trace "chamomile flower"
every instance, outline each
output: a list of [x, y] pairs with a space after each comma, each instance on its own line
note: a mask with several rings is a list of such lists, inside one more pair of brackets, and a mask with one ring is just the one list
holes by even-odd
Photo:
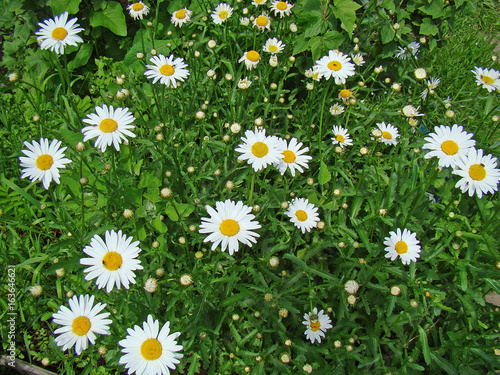
[[408, 118], [412, 118], [417, 117], [424, 116], [424, 114], [418, 112], [419, 110], [419, 108], [417, 108], [412, 105], [405, 105], [401, 111], [402, 115]]
[[128, 6], [127, 9], [129, 12], [131, 17], [135, 20], [140, 19], [142, 20], [145, 15], [146, 17], [150, 10], [151, 9], [142, 2], [143, 1], [138, 1]]
[[248, 77], [246, 77], [244, 78], [239, 80], [237, 84], [237, 87], [240, 89], [247, 89], [252, 83], [253, 82], [249, 80]]
[[331, 106], [329, 110], [332, 116], [336, 116], [342, 114], [345, 110], [343, 106], [338, 104], [333, 104], [335, 105]]
[[151, 313], [147, 318], [142, 327], [135, 325], [133, 329], [129, 328], [127, 330], [128, 336], [117, 343], [123, 348], [121, 352], [125, 354], [120, 358], [119, 363], [124, 365], [128, 370], [128, 374], [147, 375], [169, 375], [171, 370], [175, 370], [175, 365], [179, 364], [183, 354], [177, 353], [184, 348], [176, 342], [180, 332], [170, 333], [170, 322], [167, 321], [160, 330], [160, 324], [158, 320], [153, 320]]
[[331, 321], [327, 314], [324, 314], [323, 309], [318, 313], [317, 308], [314, 308], [312, 312], [303, 315], [304, 321], [301, 323], [308, 327], [305, 332], [306, 338], [314, 344], [315, 340], [316, 341], [321, 344], [321, 338], [325, 337], [325, 333], [328, 329], [332, 328]]
[[260, 55], [257, 51], [253, 50], [252, 50], [245, 52], [243, 56], [237, 61], [240, 62], [244, 62], [246, 66], [247, 69], [250, 70], [256, 67], [258, 64], [260, 60]]
[[283, 139], [279, 139], [278, 147], [281, 152], [281, 157], [280, 161], [275, 165], [280, 172], [283, 176], [287, 169], [290, 169], [292, 176], [295, 176], [295, 170], [297, 170], [301, 173], [303, 173], [303, 168], [309, 168], [308, 163], [312, 158], [312, 157], [308, 155], [304, 155], [304, 153], [308, 152], [310, 148], [306, 147], [301, 149], [303, 142], [298, 142], [296, 138], [292, 138], [287, 147], [287, 141]]
[[419, 51], [420, 45], [420, 43], [414, 41], [410, 43], [409, 43], [407, 47], [403, 47], [399, 46], [398, 51], [395, 56], [399, 59], [404, 60], [409, 59], [411, 55], [412, 56], [416, 58]]
[[358, 53], [354, 56], [352, 56], [352, 59], [354, 63], [358, 66], [362, 66], [365, 62], [365, 61], [363, 57], [360, 53]]
[[341, 126], [333, 126], [334, 139], [333, 137], [331, 142], [335, 145], [339, 144], [338, 145], [342, 148], [345, 146], [352, 146], [353, 142], [349, 135], [348, 130], [344, 128]]
[[173, 12], [173, 13], [171, 17], [171, 21], [176, 27], [180, 27], [191, 20], [192, 11], [187, 9], [188, 8], [184, 8]]
[[459, 158], [456, 162], [456, 168], [451, 172], [461, 177], [463, 177], [456, 183], [455, 187], [461, 189], [462, 193], [468, 192], [469, 196], [473, 196], [475, 193], [480, 199], [485, 194], [491, 193], [493, 194], [497, 191], [500, 178], [500, 169], [497, 168], [497, 159], [491, 155], [483, 155], [483, 149], [476, 150], [474, 147], [470, 147], [466, 155]]
[[342, 100], [344, 104], [348, 103], [351, 98], [354, 98], [353, 92], [350, 90], [346, 88], [340, 91], [338, 98]]
[[111, 319], [106, 319], [111, 313], [98, 313], [106, 307], [106, 304], [97, 303], [94, 307], [94, 296], [85, 295], [74, 296], [69, 300], [69, 308], [61, 305], [57, 312], [52, 315], [54, 323], [64, 326], [53, 331], [57, 336], [54, 340], [57, 346], [62, 346], [62, 352], [74, 346], [76, 355], [80, 355], [83, 350], [87, 349], [88, 343], [95, 344], [96, 334], [105, 335], [110, 334], [108, 325], [112, 323]]
[[266, 52], [273, 54], [280, 53], [284, 50], [285, 44], [281, 43], [283, 42], [281, 41], [276, 38], [269, 38], [266, 42], [263, 48], [263, 51]]
[[413, 233], [407, 229], [402, 232], [399, 227], [396, 232], [389, 232], [389, 237], [385, 237], [384, 242], [386, 252], [385, 257], [390, 258], [392, 262], [399, 256], [403, 264], [407, 265], [411, 263], [411, 261], [416, 262], [420, 255], [421, 249], [415, 233]]
[[425, 156], [426, 159], [434, 157], [438, 157], [438, 164], [440, 168], [447, 167], [455, 167], [456, 164], [460, 157], [467, 155], [470, 148], [474, 147], [476, 142], [472, 138], [474, 134], [465, 132], [462, 126], [455, 124], [451, 127], [442, 125], [434, 127], [434, 133], [430, 133], [429, 136], [423, 139], [427, 142], [422, 147], [424, 149], [431, 150]]
[[58, 54], [63, 54], [66, 45], [76, 46], [78, 43], [82, 43], [83, 41], [81, 37], [76, 34], [84, 30], [76, 22], [78, 18], [73, 18], [68, 21], [68, 12], [65, 12], [53, 19], [44, 20], [43, 23], [37, 23], [41, 28], [35, 33], [41, 49], [49, 49]]
[[307, 229], [309, 233], [311, 229], [316, 227], [318, 222], [320, 221], [318, 213], [318, 207], [316, 207], [306, 199], [302, 198], [297, 198], [292, 201], [285, 213], [290, 219], [291, 222], [302, 231], [303, 235]]
[[377, 140], [385, 144], [392, 145], [397, 145], [398, 142], [397, 139], [399, 136], [398, 129], [392, 125], [390, 124], [385, 124], [385, 122], [381, 122], [383, 123], [377, 123], [377, 125], [382, 134]]
[[255, 6], [258, 6], [265, 5], [267, 0], [253, 0], [251, 4]]
[[168, 57], [161, 54], [157, 56], [153, 56], [150, 60], [154, 65], [146, 65], [147, 70], [145, 72], [146, 77], [153, 80], [153, 84], [159, 81], [168, 87], [172, 86], [172, 87], [176, 88], [178, 84], [177, 81], [184, 81], [190, 73], [186, 68], [187, 66], [182, 58], [179, 57], [175, 58], [172, 54]]
[[422, 99], [426, 99], [427, 96], [430, 91], [435, 89], [438, 86], [440, 82], [440, 78], [431, 77], [427, 82], [427, 88], [424, 90], [422, 92], [420, 96]]
[[323, 77], [326, 79], [334, 78], [336, 84], [345, 84], [347, 78], [355, 74], [355, 66], [350, 61], [350, 57], [338, 51], [330, 50], [327, 56], [323, 56], [323, 57], [316, 61], [316, 65], [312, 68], [314, 73], [319, 73], [318, 79]]
[[260, 31], [264, 32], [266, 29], [270, 31], [271, 20], [268, 15], [268, 14], [264, 12], [253, 20], [253, 27], [257, 27]]
[[256, 172], [266, 167], [270, 164], [278, 163], [282, 157], [282, 155], [278, 148], [278, 144], [279, 138], [265, 135], [265, 129], [259, 130], [255, 127], [255, 131], [247, 130], [245, 133], [245, 137], [241, 137], [243, 143], [238, 146], [235, 151], [243, 154], [238, 157], [239, 160], [247, 160], [247, 163], [252, 165], [252, 167]]
[[486, 89], [490, 92], [500, 89], [500, 72], [493, 69], [484, 69], [476, 66], [472, 72], [475, 74], [476, 78], [477, 85], [481, 86]]
[[88, 273], [85, 277], [86, 280], [91, 280], [97, 278], [96, 283], [99, 289], [106, 287], [106, 292], [109, 293], [113, 288], [115, 284], [119, 290], [122, 284], [127, 290], [130, 283], [135, 285], [135, 275], [133, 271], [138, 270], [142, 270], [141, 261], [136, 259], [141, 250], [138, 246], [140, 241], [131, 242], [133, 238], [122, 234], [121, 229], [117, 232], [113, 230], [105, 232], [105, 241], [97, 233], [91, 240], [90, 244], [83, 249], [84, 253], [91, 257], [80, 259], [80, 264], [91, 266], [82, 272]]
[[21, 178], [28, 177], [32, 182], [37, 181], [42, 181], [44, 188], [47, 189], [52, 181], [58, 184], [60, 183], [60, 177], [59, 168], [65, 168], [65, 165], [71, 162], [71, 160], [64, 157], [65, 147], [60, 148], [61, 143], [62, 142], [54, 139], [49, 143], [48, 138], [41, 138], [39, 143], [35, 141], [29, 143], [25, 141], [24, 144], [29, 150], [22, 150], [25, 156], [19, 157], [21, 167], [23, 168]]
[[216, 202], [216, 210], [209, 206], [205, 206], [210, 217], [209, 218], [203, 217], [201, 221], [199, 233], [210, 233], [204, 240], [204, 242], [213, 242], [211, 250], [215, 250], [220, 243], [221, 245], [221, 251], [228, 249], [230, 255], [238, 251], [240, 242], [252, 248], [252, 244], [257, 242], [256, 238], [261, 236], [252, 230], [261, 229], [261, 225], [256, 221], [252, 221], [255, 217], [251, 212], [252, 208], [243, 204], [241, 201], [235, 202], [228, 199], [224, 202]]
[[291, 4], [286, 1], [282, 1], [274, 0], [270, 7], [276, 17], [279, 13], [281, 19], [284, 15], [289, 16], [293, 7], [293, 4]]
[[95, 143], [95, 147], [99, 148], [103, 153], [107, 147], [113, 144], [116, 150], [119, 151], [122, 140], [127, 140], [126, 136], [134, 138], [136, 135], [130, 131], [135, 127], [132, 123], [135, 119], [133, 115], [129, 112], [128, 108], [118, 108], [114, 109], [113, 106], [108, 106], [104, 105], [101, 107], [95, 107], [95, 113], [88, 114], [86, 119], [81, 120], [90, 125], [81, 129], [84, 135], [83, 142], [97, 137]]
[[212, 18], [214, 23], [219, 25], [226, 21], [231, 16], [233, 12], [233, 8], [229, 5], [225, 3], [220, 3], [215, 9], [211, 15]]

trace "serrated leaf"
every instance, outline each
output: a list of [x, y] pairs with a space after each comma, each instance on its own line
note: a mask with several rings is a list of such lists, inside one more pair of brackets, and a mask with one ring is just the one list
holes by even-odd
[[395, 31], [394, 30], [390, 24], [386, 24], [382, 26], [381, 31], [381, 39], [383, 44], [389, 43], [389, 42], [393, 40], [395, 35]]
[[432, 21], [430, 18], [424, 18], [420, 26], [420, 34], [425, 35], [436, 35], [439, 31], [437, 27]]
[[351, 0], [334, 0], [333, 12], [336, 18], [342, 22], [344, 28], [348, 33], [352, 33], [356, 19], [356, 10], [362, 6]]
[[318, 178], [318, 182], [322, 185], [330, 181], [331, 179], [331, 175], [326, 164], [322, 161], [321, 161], [319, 174]]
[[81, 2], [81, 0], [50, 0], [48, 5], [50, 6], [54, 14], [55, 15], [59, 15], [66, 11], [70, 14], [76, 14], [79, 10], [79, 6]]
[[89, 17], [91, 26], [96, 27], [100, 26], [105, 27], [117, 35], [122, 36], [127, 36], [127, 30], [125, 18], [121, 5], [117, 2], [108, 2], [106, 7], [104, 10], [92, 11], [91, 12]]
[[327, 54], [329, 50], [336, 49], [341, 45], [344, 40], [344, 36], [340, 33], [333, 31], [328, 31], [322, 36], [317, 36], [310, 39], [308, 45], [311, 49], [313, 58], [313, 60], [316, 60], [323, 56]]
[[[174, 208], [173, 204], [169, 204], [166, 209], [165, 212], [169, 218], [173, 221], [179, 221], [179, 216], [180, 215], [182, 219], [187, 217], [193, 212], [195, 207], [193, 205], [181, 203], [175, 203], [175, 207]], [[177, 211], [179, 214], [178, 216]]]

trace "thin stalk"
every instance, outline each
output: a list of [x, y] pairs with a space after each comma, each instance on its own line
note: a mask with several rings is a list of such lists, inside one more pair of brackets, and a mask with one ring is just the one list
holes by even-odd
[[320, 117], [320, 124], [318, 138], [318, 146], [319, 150], [320, 160], [322, 160], [322, 147], [321, 149], [322, 143], [322, 135], [323, 117], [326, 98], [331, 86], [332, 80], [329, 80], [329, 82], [324, 94], [321, 110]]
[[250, 187], [249, 198], [249, 205], [252, 206], [253, 195], [254, 189], [255, 180], [256, 176], [256, 172], [254, 170], [253, 174]]

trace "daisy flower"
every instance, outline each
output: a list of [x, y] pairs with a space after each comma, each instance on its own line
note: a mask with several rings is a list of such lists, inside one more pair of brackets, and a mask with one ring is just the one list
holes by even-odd
[[184, 81], [190, 73], [186, 68], [188, 66], [184, 62], [183, 58], [177, 57], [176, 59], [172, 54], [168, 58], [161, 54], [157, 56], [153, 56], [150, 60], [154, 65], [145, 65], [148, 70], [144, 73], [146, 77], [153, 80], [154, 85], [158, 80], [162, 84], [164, 84], [168, 87], [173, 86], [175, 89], [178, 85], [177, 80]]
[[279, 13], [281, 19], [284, 15], [288, 16], [291, 14], [291, 10], [293, 6], [293, 4], [291, 4], [286, 1], [280, 1], [274, 0], [270, 7], [276, 17]]
[[417, 108], [412, 105], [407, 105], [402, 109], [401, 113], [406, 117], [411, 118], [423, 116], [425, 115], [418, 112], [419, 108]]
[[315, 204], [309, 203], [308, 199], [301, 198], [297, 198], [293, 200], [285, 214], [290, 217], [290, 221], [297, 227], [305, 234], [306, 229], [310, 233], [311, 228], [315, 228], [320, 220], [317, 212], [318, 208], [313, 205]]
[[284, 174], [289, 167], [292, 176], [295, 176], [295, 172], [296, 168], [300, 173], [303, 173], [303, 168], [309, 168], [308, 163], [313, 157], [303, 154], [310, 150], [308, 147], [301, 149], [303, 142], [298, 142], [296, 138], [292, 138], [287, 147], [287, 141], [283, 139], [279, 139], [279, 149], [280, 149], [282, 158], [280, 160], [276, 165], [277, 169], [280, 171], [281, 175], [285, 175]]
[[427, 142], [422, 147], [424, 149], [431, 150], [425, 156], [426, 159], [433, 157], [438, 157], [438, 164], [440, 168], [447, 167], [454, 167], [460, 158], [467, 155], [470, 148], [474, 147], [476, 143], [472, 138], [474, 134], [465, 132], [462, 126], [455, 124], [451, 127], [442, 125], [434, 127], [434, 133], [430, 133], [429, 136], [423, 139]]
[[336, 116], [342, 114], [344, 111], [345, 110], [343, 106], [338, 104], [334, 104], [334, 105], [330, 107], [329, 112], [330, 110], [331, 115]]
[[285, 44], [281, 43], [283, 42], [281, 41], [276, 38], [269, 38], [266, 42], [263, 48], [264, 51], [273, 54], [280, 53], [284, 50]]
[[220, 3], [215, 9], [211, 15], [212, 18], [214, 23], [219, 25], [226, 21], [232, 15], [233, 9], [232, 7], [225, 3]]
[[379, 129], [382, 133], [381, 137], [377, 139], [379, 141], [385, 144], [392, 145], [397, 145], [397, 139], [399, 136], [398, 129], [390, 124], [385, 124], [385, 122], [381, 122], [383, 123], [377, 123], [377, 125]]
[[268, 0], [253, 0], [251, 4], [255, 6], [258, 6], [266, 4], [266, 1]]
[[351, 90], [347, 89], [342, 89], [339, 94], [338, 98], [341, 99], [342, 99], [343, 103], [348, 103], [349, 99], [354, 98], [354, 96]]
[[188, 8], [184, 8], [174, 12], [171, 17], [171, 21], [176, 27], [180, 27], [191, 20], [192, 11], [187, 9]]
[[253, 50], [252, 50], [245, 52], [243, 56], [238, 60], [239, 63], [244, 62], [246, 66], [247, 69], [250, 70], [256, 67], [260, 60], [260, 55], [257, 51]]
[[440, 82], [440, 78], [436, 78], [432, 77], [427, 82], [427, 88], [423, 91], [422, 92], [420, 96], [423, 100], [426, 99], [427, 96], [430, 91], [435, 89], [439, 84]]
[[355, 74], [355, 66], [350, 61], [350, 57], [336, 50], [330, 50], [327, 56], [325, 56], [316, 61], [316, 65], [312, 68], [315, 73], [319, 73], [319, 78], [325, 77], [325, 79], [329, 79], [333, 77], [336, 84], [345, 84], [347, 78]]
[[237, 84], [238, 88], [241, 89], [246, 89], [253, 83], [246, 77], [244, 78], [239, 80]]
[[225, 251], [228, 247], [229, 255], [233, 255], [233, 253], [238, 251], [240, 242], [252, 248], [252, 242], [255, 243], [260, 235], [252, 230], [261, 228], [261, 225], [256, 221], [252, 221], [255, 217], [251, 212], [252, 208], [243, 204], [241, 201], [235, 202], [228, 199], [224, 202], [216, 202], [216, 210], [209, 206], [205, 206], [210, 217], [209, 218], [203, 217], [200, 226], [199, 233], [209, 233], [210, 235], [205, 238], [203, 242], [213, 242], [211, 250], [215, 250], [220, 243], [221, 245], [221, 250]]
[[348, 130], [344, 128], [341, 126], [333, 126], [333, 132], [335, 137], [331, 139], [334, 145], [338, 144], [342, 149], [345, 146], [352, 146], [353, 142], [349, 135]]
[[19, 157], [21, 167], [23, 168], [21, 178], [28, 177], [32, 182], [37, 181], [42, 181], [44, 188], [47, 190], [52, 180], [59, 185], [60, 182], [60, 177], [59, 168], [65, 168], [65, 164], [71, 163], [71, 160], [64, 157], [65, 147], [60, 148], [61, 143], [62, 142], [54, 139], [49, 143], [47, 138], [41, 138], [39, 143], [35, 141], [29, 143], [25, 141], [24, 144], [29, 150], [21, 150], [26, 156]]
[[105, 232], [105, 242], [100, 236], [96, 235], [92, 238], [91, 243], [83, 249], [84, 253], [91, 257], [80, 259], [80, 264], [91, 266], [83, 271], [88, 274], [84, 277], [87, 281], [97, 278], [96, 283], [98, 290], [106, 286], [106, 292], [108, 293], [113, 289], [114, 285], [119, 289], [122, 284], [127, 290], [130, 283], [135, 285], [135, 274], [131, 271], [142, 270], [141, 261], [136, 258], [142, 250], [138, 247], [139, 241], [132, 242], [132, 237], [127, 237], [123, 235], [121, 229], [117, 233], [113, 230]]
[[255, 131], [247, 130], [245, 133], [245, 137], [241, 137], [243, 143], [238, 146], [235, 151], [243, 154], [238, 157], [239, 160], [247, 160], [247, 164], [251, 164], [255, 172], [267, 167], [270, 164], [278, 163], [282, 157], [282, 155], [278, 148], [279, 137], [265, 136], [265, 129], [259, 130], [255, 127]]
[[184, 355], [177, 353], [184, 348], [175, 341], [181, 333], [177, 332], [170, 334], [170, 322], [167, 321], [160, 330], [160, 324], [158, 320], [153, 320], [151, 313], [147, 318], [142, 327], [135, 325], [133, 329], [129, 328], [127, 330], [128, 336], [117, 343], [123, 348], [121, 352], [125, 354], [120, 358], [119, 363], [124, 365], [128, 370], [128, 374], [147, 375], [169, 375], [171, 370], [175, 370], [175, 366]]
[[308, 327], [305, 332], [306, 338], [313, 343], [316, 341], [321, 344], [321, 338], [326, 336], [325, 335], [326, 330], [332, 328], [331, 321], [327, 314], [324, 314], [322, 309], [318, 314], [317, 308], [314, 308], [312, 312], [304, 314], [304, 321], [301, 323]]
[[395, 56], [399, 59], [400, 59], [404, 60], [409, 58], [413, 55], [416, 59], [420, 47], [420, 43], [413, 41], [407, 47], [403, 47], [399, 46], [398, 51]]
[[68, 21], [68, 12], [65, 12], [53, 19], [44, 20], [43, 23], [37, 23], [41, 27], [35, 34], [38, 36], [37, 41], [40, 45], [40, 49], [48, 49], [59, 54], [63, 54], [66, 45], [76, 46], [78, 43], [82, 43], [83, 41], [81, 37], [76, 34], [84, 30], [76, 22], [78, 18], [73, 18]]
[[461, 189], [462, 193], [468, 192], [471, 197], [475, 194], [480, 198], [485, 194], [491, 193], [493, 194], [497, 191], [500, 178], [500, 169], [497, 168], [497, 159], [491, 155], [487, 155], [483, 156], [483, 149], [476, 150], [473, 146], [468, 151], [467, 155], [458, 159], [456, 162], [456, 168], [451, 172], [461, 177], [463, 177], [456, 183], [455, 187]]
[[127, 8], [130, 14], [130, 16], [134, 18], [134, 20], [139, 19], [141, 19], [149, 13], [150, 9], [149, 7], [145, 5], [142, 1], [140, 1], [129, 5]]
[[97, 303], [94, 307], [94, 296], [84, 295], [80, 295], [79, 297], [75, 296], [69, 300], [70, 309], [65, 306], [61, 306], [57, 312], [52, 315], [54, 323], [64, 326], [53, 331], [57, 336], [54, 341], [57, 346], [62, 346], [62, 352], [74, 346], [76, 355], [80, 355], [83, 350], [87, 349], [89, 340], [92, 345], [95, 344], [96, 334], [105, 335], [110, 334], [108, 325], [112, 323], [111, 319], [106, 319], [111, 313], [98, 313], [105, 308], [106, 304]]
[[260, 31], [264, 32], [265, 29], [270, 30], [271, 19], [269, 18], [268, 14], [264, 12], [253, 20], [253, 26], [258, 28]]
[[365, 62], [365, 61], [363, 57], [360, 53], [358, 53], [354, 56], [352, 56], [352, 59], [354, 63], [358, 66], [362, 66]]
[[81, 120], [90, 125], [81, 129], [84, 135], [83, 142], [96, 137], [95, 147], [99, 148], [103, 153], [107, 147], [113, 144], [116, 150], [119, 151], [122, 140], [127, 140], [125, 136], [132, 137], [137, 136], [129, 130], [135, 128], [135, 126], [131, 124], [135, 119], [133, 115], [129, 112], [128, 108], [118, 108], [114, 109], [113, 106], [108, 106], [104, 105], [101, 107], [95, 107], [95, 113], [88, 114], [86, 119]]
[[385, 257], [390, 258], [392, 262], [399, 256], [403, 264], [407, 265], [411, 263], [411, 261], [416, 262], [419, 257], [421, 249], [415, 233], [413, 233], [406, 228], [402, 233], [399, 227], [396, 232], [389, 232], [389, 237], [385, 237], [384, 242], [386, 252]]
[[500, 72], [493, 69], [484, 69], [476, 66], [472, 72], [475, 74], [476, 78], [477, 85], [481, 86], [486, 89], [490, 92], [500, 89]]

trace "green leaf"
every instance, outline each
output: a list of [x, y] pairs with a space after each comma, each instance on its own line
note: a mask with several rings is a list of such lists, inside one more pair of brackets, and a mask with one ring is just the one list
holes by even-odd
[[89, 18], [90, 20], [90, 24], [94, 27], [102, 26], [107, 28], [111, 31], [117, 35], [122, 36], [127, 36], [127, 30], [125, 18], [121, 5], [117, 2], [108, 2], [106, 8], [103, 10], [95, 11], [91, 11]]
[[428, 344], [427, 335], [423, 328], [420, 326], [418, 326], [419, 334], [420, 335], [419, 340], [422, 346], [422, 350], [426, 364], [429, 365], [431, 361], [429, 345]]
[[182, 219], [187, 217], [193, 212], [195, 207], [193, 205], [181, 203], [175, 203], [175, 209], [173, 205], [174, 204], [169, 204], [166, 209], [165, 212], [169, 218], [173, 221], [179, 221], [179, 215], [180, 215]]
[[453, 366], [450, 362], [443, 358], [438, 356], [435, 354], [431, 352], [430, 354], [431, 358], [440, 368], [448, 373], [453, 375], [459, 373], [459, 372], [456, 367]]
[[161, 220], [160, 217], [156, 217], [152, 222], [152, 226], [162, 234], [167, 232], [168, 228]]
[[59, 15], [66, 11], [70, 14], [76, 14], [79, 10], [79, 6], [81, 2], [81, 0], [50, 0], [48, 5], [50, 6], [54, 14], [55, 15]]
[[331, 179], [331, 175], [326, 164], [322, 161], [321, 161], [319, 174], [318, 178], [318, 182], [322, 185], [330, 181]]
[[442, 0], [434, 0], [430, 3], [420, 7], [419, 10], [428, 15], [432, 16], [432, 18], [435, 18], [443, 16], [443, 14], [444, 4]]
[[384, 44], [388, 43], [394, 39], [395, 33], [394, 29], [393, 28], [390, 24], [386, 24], [382, 26], [381, 31], [381, 39], [383, 44]]
[[323, 33], [327, 30], [328, 26], [328, 22], [324, 18], [323, 13], [319, 10], [314, 10], [316, 11], [306, 12], [302, 13], [298, 18], [298, 23], [305, 26], [304, 35], [306, 38], [316, 36]]
[[316, 36], [310, 39], [308, 45], [311, 49], [313, 57], [313, 61], [319, 59], [321, 56], [326, 55], [329, 50], [338, 48], [344, 40], [344, 36], [342, 34], [335, 31], [328, 31], [322, 36]]
[[430, 18], [424, 18], [421, 25], [420, 26], [420, 34], [425, 35], [436, 35], [439, 31], [437, 27], [432, 21]]
[[82, 43], [78, 52], [73, 60], [68, 63], [68, 69], [71, 71], [75, 69], [76, 68], [86, 65], [92, 53], [93, 48], [91, 44]]
[[333, 12], [336, 18], [340, 20], [344, 29], [349, 33], [352, 33], [356, 19], [356, 10], [362, 6], [351, 0], [334, 0]]

